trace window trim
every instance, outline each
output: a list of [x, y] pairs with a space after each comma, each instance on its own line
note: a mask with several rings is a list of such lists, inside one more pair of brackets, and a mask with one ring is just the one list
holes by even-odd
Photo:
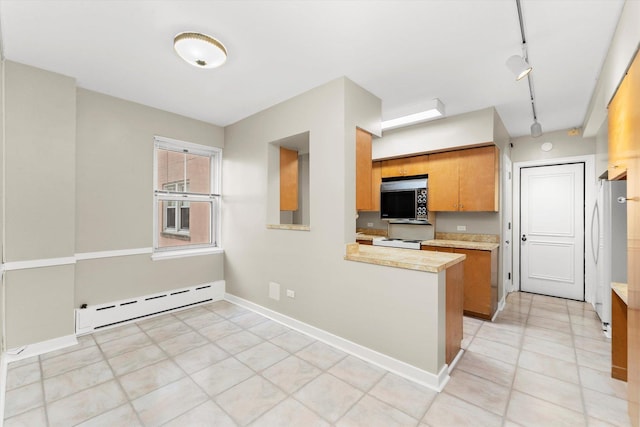
[[[220, 253], [221, 248], [220, 237], [221, 226], [220, 221], [220, 201], [222, 149], [154, 135], [153, 162], [153, 234], [152, 259], [162, 259], [204, 254], [205, 253]], [[158, 248], [160, 234], [165, 230], [159, 219], [159, 209], [160, 201], [195, 202], [210, 202], [210, 214], [211, 218], [210, 233], [211, 244], [201, 244], [174, 246]], [[158, 149], [210, 157], [210, 181], [209, 186], [210, 194], [184, 192], [180, 193], [172, 192], [157, 188], [158, 184]], [[190, 232], [168, 232], [180, 236], [187, 236]]]

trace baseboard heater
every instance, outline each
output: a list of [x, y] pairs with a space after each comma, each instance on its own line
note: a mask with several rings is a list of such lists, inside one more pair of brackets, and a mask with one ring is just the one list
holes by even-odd
[[225, 291], [225, 284], [223, 280], [215, 282], [186, 288], [176, 289], [169, 291], [97, 305], [89, 306], [75, 310], [76, 335], [81, 335], [168, 312], [182, 309], [210, 302], [224, 299]]

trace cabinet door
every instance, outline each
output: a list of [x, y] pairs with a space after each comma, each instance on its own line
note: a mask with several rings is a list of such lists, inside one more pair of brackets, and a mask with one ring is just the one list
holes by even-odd
[[428, 203], [430, 211], [458, 211], [458, 164], [457, 159], [458, 155], [457, 151], [438, 153], [429, 155]]
[[372, 138], [370, 134], [360, 129], [356, 129], [356, 210], [372, 210]]
[[487, 319], [490, 319], [492, 315], [492, 285], [491, 281], [492, 277], [492, 253], [488, 251], [461, 249], [456, 248], [453, 252], [467, 255], [464, 264], [464, 311], [469, 314]]
[[499, 150], [496, 146], [483, 147], [459, 151], [458, 162], [459, 186], [459, 194], [458, 209], [461, 211], [489, 211], [498, 212]]
[[440, 252], [447, 252], [451, 253], [455, 251], [454, 250], [453, 248], [434, 246], [426, 245], [421, 245], [421, 250], [433, 251]]
[[382, 162], [378, 161], [373, 162], [372, 169], [372, 188], [371, 190], [372, 198], [371, 211], [380, 211], [380, 187], [382, 180], [381, 172], [382, 170]]
[[298, 152], [294, 150], [290, 150], [280, 146], [280, 210], [285, 211], [296, 211], [298, 208]]
[[405, 176], [423, 175], [428, 174], [428, 163], [429, 155], [421, 155], [410, 157], [405, 159], [404, 172]]
[[404, 167], [406, 159], [402, 158], [397, 159], [385, 160], [381, 161], [381, 176], [384, 178], [403, 176], [404, 174]]
[[631, 152], [633, 141], [639, 137], [637, 129], [640, 125], [640, 103], [637, 95], [640, 90], [640, 52], [634, 60], [609, 106], [608, 121], [608, 179], [612, 180], [625, 178], [627, 174], [627, 167]]
[[609, 106], [608, 119], [608, 179], [611, 180], [623, 178], [626, 175], [627, 169], [624, 152], [628, 151], [626, 145], [630, 142], [631, 133], [630, 106], [633, 101], [632, 99], [631, 86], [632, 80], [628, 74], [623, 80]]

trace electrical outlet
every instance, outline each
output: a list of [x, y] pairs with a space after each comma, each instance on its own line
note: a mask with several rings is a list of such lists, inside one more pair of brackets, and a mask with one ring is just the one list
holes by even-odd
[[457, 227], [457, 231], [466, 231], [466, 226], [464, 225], [458, 225]]
[[286, 292], [287, 297], [292, 298], [292, 299], [295, 298], [295, 291], [290, 289], [287, 289]]
[[374, 224], [372, 222], [368, 222], [367, 225], [367, 227], [373, 227]]
[[269, 282], [269, 297], [272, 299], [279, 301], [280, 299], [280, 284], [275, 282]]

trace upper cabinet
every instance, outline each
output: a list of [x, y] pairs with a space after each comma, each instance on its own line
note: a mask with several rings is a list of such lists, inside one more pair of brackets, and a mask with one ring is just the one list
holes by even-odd
[[419, 155], [419, 156], [407, 157], [382, 161], [381, 170], [381, 174], [382, 178], [421, 175], [428, 174], [429, 155]]
[[429, 167], [428, 198], [430, 211], [490, 211], [497, 212], [499, 208], [498, 202], [499, 186], [499, 149], [495, 145], [477, 148], [432, 154], [429, 157]]
[[298, 210], [298, 152], [280, 146], [280, 211], [294, 211]]
[[358, 128], [356, 130], [356, 210], [373, 210], [374, 199], [372, 190], [373, 186], [372, 181], [372, 135]]
[[608, 121], [608, 152], [609, 156], [608, 179], [612, 180], [619, 179], [625, 179], [627, 175], [627, 163], [630, 158], [630, 152], [634, 138], [639, 138], [640, 126], [640, 102], [637, 95], [640, 91], [640, 52], [633, 62], [609, 106]]

